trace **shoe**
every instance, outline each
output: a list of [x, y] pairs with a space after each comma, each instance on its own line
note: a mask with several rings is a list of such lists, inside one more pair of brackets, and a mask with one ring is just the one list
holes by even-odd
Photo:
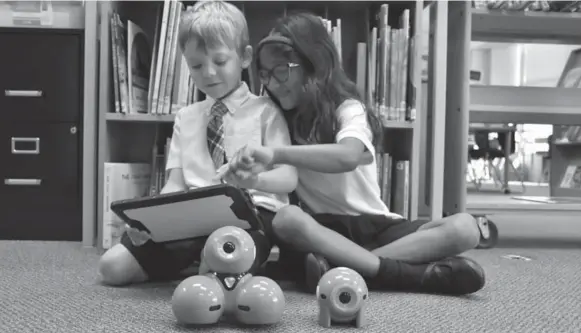
[[440, 294], [463, 295], [473, 293], [483, 288], [485, 283], [485, 276], [483, 268], [473, 260], [465, 257], [451, 257], [429, 264], [422, 278], [421, 285], [421, 290], [427, 292]]
[[323, 256], [313, 253], [309, 253], [305, 258], [305, 288], [308, 293], [315, 294], [319, 281], [324, 274], [331, 269], [331, 268], [328, 262]]

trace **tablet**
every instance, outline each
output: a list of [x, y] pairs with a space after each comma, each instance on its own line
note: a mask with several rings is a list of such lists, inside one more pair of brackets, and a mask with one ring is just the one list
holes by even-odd
[[140, 198], [116, 201], [111, 203], [111, 210], [130, 226], [136, 229], [149, 232], [153, 241], [161, 243], [194, 238], [209, 235], [214, 231], [223, 226], [235, 226], [247, 230], [264, 230], [256, 208], [249, 193], [245, 190], [226, 184], [221, 184], [213, 186]]

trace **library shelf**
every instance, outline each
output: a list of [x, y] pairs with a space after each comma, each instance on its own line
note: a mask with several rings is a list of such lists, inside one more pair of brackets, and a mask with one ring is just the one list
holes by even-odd
[[129, 114], [115, 113], [111, 112], [106, 114], [106, 121], [133, 122], [145, 122], [160, 123], [164, 123], [173, 122], [175, 118], [175, 114], [158, 115], [148, 114]]
[[498, 10], [472, 9], [472, 41], [522, 43], [576, 44], [581, 44], [581, 13], [541, 12], [502, 11]]

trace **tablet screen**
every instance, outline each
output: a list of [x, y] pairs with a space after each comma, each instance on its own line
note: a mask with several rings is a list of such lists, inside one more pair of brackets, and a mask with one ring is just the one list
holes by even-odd
[[234, 202], [229, 196], [223, 195], [218, 195], [194, 200], [170, 203], [160, 205], [131, 209], [126, 209], [124, 212], [129, 219], [139, 221], [150, 231], [153, 242], [164, 242], [210, 235], [214, 231], [219, 228], [225, 226], [235, 226], [244, 229], [252, 229], [249, 222], [237, 218], [230, 207]]

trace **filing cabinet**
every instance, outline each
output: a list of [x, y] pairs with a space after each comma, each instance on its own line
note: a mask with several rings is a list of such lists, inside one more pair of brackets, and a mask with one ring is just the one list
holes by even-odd
[[81, 144], [82, 94], [83, 90], [82, 73], [83, 46], [82, 31], [54, 29], [6, 28], [0, 30], [0, 44], [3, 50], [0, 55], [0, 239], [29, 240], [63, 240], [80, 241], [82, 233], [81, 206]]

